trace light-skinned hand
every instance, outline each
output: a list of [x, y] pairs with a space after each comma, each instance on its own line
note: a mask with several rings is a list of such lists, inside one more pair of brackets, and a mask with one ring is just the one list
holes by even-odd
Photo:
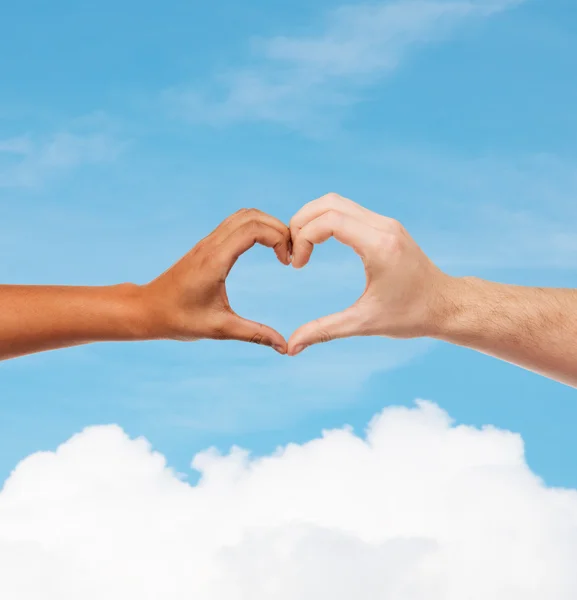
[[292, 265], [300, 269], [309, 262], [314, 245], [322, 243], [332, 237], [352, 248], [363, 259], [366, 275], [366, 289], [358, 301], [344, 311], [320, 318], [302, 326], [293, 333], [288, 342], [288, 354], [296, 355], [310, 345], [351, 336], [386, 336], [398, 338], [409, 338], [432, 335], [446, 305], [443, 292], [451, 279], [433, 264], [398, 221], [378, 214], [336, 194], [329, 194], [307, 204], [293, 216], [290, 222], [293, 251]]

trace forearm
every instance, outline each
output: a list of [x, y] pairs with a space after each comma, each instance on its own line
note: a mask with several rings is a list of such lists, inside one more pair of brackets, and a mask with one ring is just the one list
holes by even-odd
[[140, 286], [130, 284], [122, 284], [117, 286], [95, 287], [0, 285], [0, 360], [36, 352], [100, 341], [125, 341], [149, 339], [153, 336]]
[[448, 288], [446, 311], [439, 321], [439, 326], [434, 336], [439, 339], [477, 350], [577, 387], [577, 290], [533, 288], [494, 283], [474, 278], [452, 278]]

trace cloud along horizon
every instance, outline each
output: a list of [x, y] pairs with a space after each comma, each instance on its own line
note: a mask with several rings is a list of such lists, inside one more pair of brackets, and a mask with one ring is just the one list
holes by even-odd
[[15, 469], [0, 494], [0, 596], [9, 600], [99, 598], [187, 599], [222, 600], [273, 598], [297, 600], [364, 598], [406, 600], [514, 600], [571, 599], [577, 594], [574, 558], [577, 554], [577, 491], [549, 488], [527, 467], [521, 436], [491, 427], [455, 426], [449, 416], [433, 402], [418, 401], [414, 408], [390, 407], [374, 418], [363, 437], [346, 428], [329, 431], [306, 444], [291, 444], [267, 456], [257, 458], [237, 447], [224, 456], [211, 449], [195, 456], [192, 466], [202, 474], [196, 486], [167, 467], [165, 459], [143, 439], [132, 440], [117, 426], [89, 427], [52, 452], [39, 452], [24, 459]]

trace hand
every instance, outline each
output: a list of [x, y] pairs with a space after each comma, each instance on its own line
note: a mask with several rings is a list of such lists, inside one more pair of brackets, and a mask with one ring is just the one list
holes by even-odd
[[367, 280], [366, 288], [360, 299], [345, 311], [318, 319], [297, 329], [289, 339], [288, 354], [296, 355], [309, 345], [344, 337], [377, 335], [401, 338], [408, 338], [433, 335], [447, 305], [444, 292], [452, 280], [431, 262], [399, 222], [373, 212], [337, 194], [329, 194], [305, 205], [291, 220], [290, 225], [293, 249], [292, 265], [299, 269], [308, 263], [314, 246], [332, 237], [353, 248], [363, 261]]
[[246, 320], [237, 315], [230, 306], [224, 281], [240, 255], [257, 243], [273, 248], [280, 262], [286, 265], [290, 264], [290, 230], [277, 219], [255, 209], [243, 209], [226, 219], [223, 223], [171, 268], [143, 288], [154, 326], [154, 337], [189, 341], [203, 339], [240, 340], [273, 347], [278, 353], [285, 354], [287, 349], [286, 341], [277, 331], [262, 324]]

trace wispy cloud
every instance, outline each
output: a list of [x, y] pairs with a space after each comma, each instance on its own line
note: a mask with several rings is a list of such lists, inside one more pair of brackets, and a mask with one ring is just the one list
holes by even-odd
[[[212, 359], [205, 343], [202, 374], [190, 375], [190, 367], [173, 369], [169, 382], [164, 372], [160, 381], [154, 382], [150, 378], [140, 386], [141, 395], [137, 401], [155, 420], [194, 430], [227, 433], [280, 429], [315, 414], [344, 409], [359, 399], [364, 387], [372, 376], [404, 366], [430, 350], [434, 342], [426, 340], [404, 342], [374, 338], [361, 341], [353, 340], [334, 342], [330, 345], [309, 349], [307, 357], [295, 359], [268, 357], [261, 351], [228, 354], [221, 346]], [[228, 369], [224, 378], [222, 374], [223, 358], [238, 365]]]
[[240, 120], [259, 120], [276, 122], [296, 128], [310, 127], [313, 114], [316, 122], [333, 109], [340, 109], [359, 101], [365, 88], [378, 81], [397, 68], [408, 53], [419, 46], [444, 39], [458, 26], [472, 19], [488, 17], [519, 4], [524, 0], [399, 0], [393, 1], [343, 6], [329, 13], [319, 33], [308, 37], [283, 36], [253, 41], [253, 60], [251, 64], [219, 75], [206, 89], [181, 87], [168, 90], [166, 96], [174, 111], [188, 119], [216, 124]]
[[37, 187], [58, 174], [69, 171], [82, 165], [107, 162], [116, 158], [125, 145], [112, 134], [105, 131], [76, 132], [72, 130], [63, 130], [43, 135], [26, 134], [16, 137], [0, 139], [0, 187]]
[[[449, 268], [514, 268], [575, 268], [577, 263], [577, 165], [572, 159], [548, 154], [539, 154], [514, 157], [493, 155], [474, 158], [451, 155], [440, 149], [406, 149], [396, 147], [383, 153], [376, 159], [382, 167], [401, 174], [405, 187], [402, 193], [408, 198], [423, 196], [427, 202], [438, 207], [439, 215], [447, 210], [447, 224], [440, 235], [438, 228], [419, 230], [419, 238], [439, 263]], [[376, 150], [370, 160], [380, 153]]]
[[446, 267], [458, 270], [474, 268], [487, 269], [575, 269], [577, 265], [577, 220], [574, 215], [570, 220], [553, 219], [544, 214], [528, 210], [511, 211], [498, 205], [485, 205], [475, 212], [476, 229], [467, 233], [456, 233], [441, 240], [438, 236], [432, 244], [437, 262]]
[[29, 138], [25, 136], [20, 136], [18, 137], [4, 139], [0, 140], [0, 153], [6, 154], [19, 155], [27, 155], [31, 150], [31, 144]]

